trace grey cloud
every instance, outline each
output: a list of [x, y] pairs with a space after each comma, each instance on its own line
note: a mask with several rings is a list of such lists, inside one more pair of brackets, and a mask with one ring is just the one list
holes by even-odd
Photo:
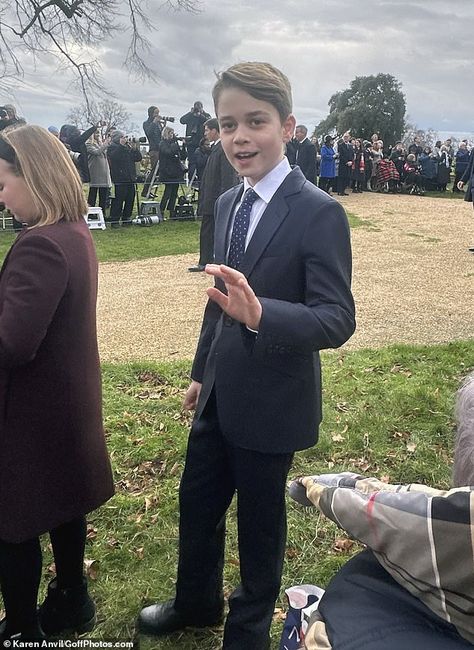
[[[442, 0], [396, 2], [369, 0], [363, 3], [352, 0], [301, 1], [263, 0], [256, 1], [203, 0], [201, 14], [191, 14], [163, 10], [158, 3], [149, 3], [150, 11], [159, 31], [149, 36], [155, 47], [146, 60], [156, 68], [158, 79], [156, 83], [137, 84], [132, 82], [123, 66], [127, 35], [120, 34], [100, 50], [104, 78], [121, 103], [132, 113], [134, 122], [142, 123], [149, 104], [159, 104], [162, 113], [179, 116], [188, 111], [194, 100], [200, 99], [212, 114], [210, 93], [214, 80], [214, 72], [240, 60], [268, 60], [284, 70], [292, 82], [296, 117], [310, 128], [327, 115], [327, 102], [333, 93], [346, 87], [355, 76], [388, 72], [402, 82], [410, 118], [424, 128], [432, 127], [439, 130], [473, 131], [472, 47], [471, 28], [474, 18], [474, 7], [470, 0], [459, 0], [449, 6]], [[27, 119], [45, 124], [62, 122], [71, 105], [82, 100], [68, 89], [69, 77], [57, 71], [50, 60], [28, 76], [28, 84], [15, 94]]]

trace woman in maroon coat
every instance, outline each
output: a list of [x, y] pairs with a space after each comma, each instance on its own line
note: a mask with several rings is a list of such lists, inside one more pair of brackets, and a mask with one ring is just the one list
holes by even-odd
[[[6, 616], [0, 625], [0, 641], [12, 638], [29, 639], [71, 631], [81, 632], [92, 628], [95, 621], [95, 607], [88, 594], [83, 568], [86, 527], [85, 515], [107, 501], [113, 495], [113, 481], [103, 433], [101, 406], [101, 385], [96, 329], [97, 262], [92, 240], [83, 216], [87, 210], [79, 176], [63, 144], [41, 127], [26, 125], [0, 134], [0, 199], [25, 226], [6, 256], [0, 274], [0, 582]], [[39, 536], [47, 531], [50, 535], [58, 575], [49, 585], [47, 598], [37, 614], [37, 596], [42, 564]]]

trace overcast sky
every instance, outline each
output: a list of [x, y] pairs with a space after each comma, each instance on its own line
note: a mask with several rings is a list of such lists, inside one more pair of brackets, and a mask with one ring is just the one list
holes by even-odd
[[[128, 44], [128, 34], [120, 34], [111, 42], [105, 42], [97, 55], [102, 64], [105, 79], [119, 101], [131, 112], [133, 122], [141, 125], [151, 104], [159, 105], [162, 114], [179, 117], [189, 110], [194, 100], [201, 100], [209, 113], [213, 114], [210, 92], [214, 81], [214, 70], [221, 70], [238, 61], [249, 60], [269, 61], [284, 71], [292, 83], [296, 119], [311, 128], [327, 115], [329, 98], [334, 92], [346, 88], [355, 76], [388, 73], [393, 75], [403, 84], [409, 120], [424, 129], [432, 128], [439, 132], [474, 134], [474, 93], [473, 46], [474, 2], [470, 0], [421, 0], [417, 1], [347, 0], [202, 0], [198, 14], [171, 11], [163, 8], [162, 2], [151, 1], [148, 6], [158, 30], [149, 37], [157, 45], [149, 58], [159, 77], [158, 83], [135, 84], [122, 66]], [[41, 60], [34, 71], [26, 65], [25, 86], [17, 86], [14, 101], [28, 121], [46, 126], [64, 124], [69, 109], [81, 102], [80, 96], [69, 88], [70, 78], [51, 61]]]

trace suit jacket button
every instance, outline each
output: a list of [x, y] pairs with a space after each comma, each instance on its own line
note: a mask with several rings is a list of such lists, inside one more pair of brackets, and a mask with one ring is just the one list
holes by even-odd
[[228, 315], [226, 314], [224, 314], [223, 321], [224, 326], [229, 327], [231, 327], [234, 323], [234, 319]]

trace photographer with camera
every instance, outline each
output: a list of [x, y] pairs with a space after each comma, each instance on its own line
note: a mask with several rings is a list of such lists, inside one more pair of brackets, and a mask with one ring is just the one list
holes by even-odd
[[211, 116], [203, 110], [203, 105], [201, 101], [196, 101], [193, 106], [190, 112], [184, 115], [180, 119], [180, 123], [186, 125], [186, 140], [188, 151], [188, 176], [190, 181], [196, 169], [196, 158], [195, 151], [199, 146], [201, 140], [204, 135], [204, 124]]
[[179, 184], [184, 182], [184, 163], [187, 154], [186, 147], [184, 143], [180, 146], [174, 131], [171, 127], [164, 127], [162, 134], [162, 138], [159, 148], [159, 157], [160, 161], [159, 170], [159, 181], [165, 184], [165, 188], [163, 194], [160, 204], [160, 209], [163, 216], [165, 208], [169, 210], [169, 216], [173, 217], [176, 202]]
[[174, 122], [175, 118], [167, 116], [161, 116], [159, 107], [151, 106], [148, 109], [148, 116], [147, 120], [143, 122], [143, 129], [149, 144], [149, 155], [152, 169], [154, 168], [158, 160], [159, 143], [160, 143], [162, 136], [162, 129], [166, 126], [166, 122]]
[[114, 191], [115, 195], [111, 205], [110, 218], [112, 227], [120, 227], [120, 221], [123, 226], [131, 225], [131, 218], [135, 196], [135, 191], [136, 169], [135, 163], [142, 159], [138, 142], [132, 142], [122, 131], [115, 130], [111, 138], [111, 143], [107, 150], [107, 155], [109, 162], [112, 181], [115, 187]]
[[99, 130], [91, 136], [86, 145], [88, 156], [88, 162], [90, 178], [89, 187], [89, 192], [87, 201], [89, 206], [93, 207], [96, 205], [97, 195], [99, 193], [99, 207], [101, 207], [105, 217], [111, 185], [110, 169], [107, 157], [107, 150], [111, 141], [109, 135], [102, 140]]
[[16, 109], [12, 104], [7, 104], [0, 107], [0, 131], [1, 131], [10, 126], [21, 125], [26, 124], [26, 120], [17, 116]]
[[80, 174], [83, 183], [89, 183], [90, 177], [88, 162], [88, 154], [86, 144], [87, 140], [95, 133], [100, 126], [104, 126], [105, 122], [100, 121], [81, 133], [78, 127], [74, 125], [70, 125], [66, 124], [61, 126], [59, 137], [60, 140], [70, 152], [78, 153], [77, 157], [70, 154]]
[[150, 184], [159, 156], [159, 147], [162, 137], [162, 132], [166, 125], [166, 122], [174, 122], [175, 118], [167, 116], [161, 116], [159, 107], [151, 106], [148, 109], [148, 118], [143, 124], [143, 129], [149, 144], [149, 156], [151, 169], [142, 191], [142, 197], [147, 197], [148, 195]]

